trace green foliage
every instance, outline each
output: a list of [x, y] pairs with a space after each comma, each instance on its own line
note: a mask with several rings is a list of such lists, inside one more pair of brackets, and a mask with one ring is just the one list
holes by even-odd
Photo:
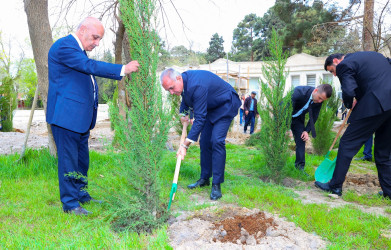
[[17, 97], [16, 93], [14, 89], [14, 80], [11, 76], [6, 76], [1, 80], [0, 85], [0, 122], [2, 125], [2, 131], [5, 132], [11, 132], [13, 129], [13, 111], [16, 109], [17, 105]]
[[253, 133], [245, 143], [246, 146], [259, 146], [258, 143], [260, 142], [261, 138], [261, 132], [256, 132], [258, 133]]
[[334, 138], [333, 135], [332, 130], [334, 122], [336, 119], [336, 112], [339, 106], [339, 101], [334, 88], [333, 87], [333, 92], [331, 97], [327, 100], [323, 102], [318, 118], [315, 124], [316, 134], [317, 134], [316, 138], [312, 138], [312, 141], [314, 152], [319, 155], [323, 155], [327, 153], [330, 146]]
[[262, 17], [258, 17], [254, 14], [247, 15], [238, 25], [233, 34], [232, 60], [237, 61], [247, 61], [260, 60], [265, 57], [270, 57], [271, 53], [268, 45], [272, 36], [272, 29], [277, 30], [279, 35], [283, 41], [283, 49], [291, 54], [304, 52], [316, 56], [326, 55], [330, 50], [337, 51], [346, 49], [340, 41], [344, 39], [345, 34], [345, 30], [343, 26], [332, 24], [328, 24], [340, 19], [340, 13], [335, 5], [328, 5], [319, 0], [311, 1], [278, 0]]
[[183, 66], [197, 66], [200, 64], [205, 64], [206, 62], [205, 56], [204, 54], [200, 52], [196, 52], [186, 48], [185, 46], [181, 45], [177, 46], [175, 46], [171, 49], [169, 55], [169, 60], [167, 57], [168, 55], [164, 55], [165, 57], [161, 59], [166, 59], [165, 65], [161, 65], [164, 66], [170, 66], [174, 65]]
[[[108, 100], [113, 98], [113, 95], [118, 85], [116, 80], [106, 78], [96, 77], [95, 76], [99, 89], [99, 103], [106, 103], [107, 101]], [[110, 51], [111, 50], [105, 50], [102, 58], [97, 58], [97, 60], [98, 60], [110, 63], [114, 63], [114, 59]]]
[[328, 6], [319, 0], [311, 1], [302, 1], [278, 0], [274, 6], [272, 7], [273, 11], [284, 24], [280, 32], [281, 35], [284, 42], [284, 46], [290, 50], [292, 54], [304, 52], [316, 56], [320, 56], [328, 53], [335, 43], [338, 37], [344, 34], [344, 28], [337, 25], [326, 26], [327, 30], [322, 28], [326, 27], [323, 24], [336, 21], [339, 17], [339, 10], [333, 5]]
[[[29, 58], [25, 58], [21, 63], [20, 65], [19, 76], [16, 80], [16, 84], [19, 95], [26, 100], [25, 102], [25, 106], [30, 107], [31, 107], [36, 89], [37, 83], [37, 76], [35, 63], [34, 59]], [[38, 106], [41, 107], [43, 106]]]
[[253, 54], [254, 56], [253, 49], [253, 41], [258, 37], [259, 32], [256, 28], [256, 24], [261, 19], [255, 14], [247, 14], [244, 18], [233, 31], [233, 39], [232, 46], [233, 56], [232, 60], [237, 61], [253, 61], [254, 59]]
[[286, 78], [288, 73], [284, 71], [287, 58], [287, 54], [283, 52], [281, 39], [278, 36], [275, 30], [272, 33], [272, 38], [269, 43], [269, 49], [272, 56], [267, 59], [262, 67], [262, 72], [265, 79], [260, 82], [261, 92], [260, 102], [262, 103], [259, 111], [262, 123], [259, 143], [262, 155], [268, 156], [265, 159], [265, 167], [270, 170], [271, 176], [277, 183], [282, 179], [282, 170], [286, 164], [289, 154], [288, 144], [289, 138], [287, 132], [290, 128], [290, 124], [292, 108], [289, 104], [291, 97], [291, 91], [284, 97]]
[[226, 54], [225, 55], [223, 43], [224, 43], [223, 37], [221, 37], [217, 34], [219, 33], [214, 33], [209, 43], [209, 48], [207, 49], [206, 60], [209, 62], [213, 62], [220, 58], [224, 58]]
[[120, 0], [121, 18], [125, 26], [129, 39], [130, 44], [129, 51], [133, 59], [138, 61], [140, 65], [138, 72], [132, 74], [131, 80], [126, 85], [132, 105], [131, 109], [126, 109], [126, 120], [118, 115], [118, 110], [114, 105], [110, 106], [111, 115], [116, 117], [114, 126], [117, 136], [117, 142], [123, 153], [115, 158], [117, 164], [121, 169], [119, 173], [128, 184], [128, 188], [114, 193], [113, 209], [115, 217], [113, 225], [116, 230], [129, 230], [139, 232], [150, 232], [164, 221], [166, 217], [166, 208], [161, 200], [160, 191], [159, 174], [162, 168], [161, 163], [162, 154], [166, 143], [169, 126], [170, 114], [163, 103], [160, 83], [158, 83], [156, 74], [159, 49], [159, 39], [156, 32], [153, 28], [153, 23], [155, 19], [155, 0], [138, 0], [134, 1], [128, 0]]

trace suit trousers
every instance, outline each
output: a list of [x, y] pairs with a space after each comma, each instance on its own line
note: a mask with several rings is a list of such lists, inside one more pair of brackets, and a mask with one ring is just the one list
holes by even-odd
[[373, 139], [373, 135], [365, 142], [364, 146], [364, 150], [363, 151], [364, 157], [365, 159], [369, 159], [372, 160], [372, 153]]
[[304, 125], [301, 121], [297, 121], [292, 119], [291, 128], [291, 129], [294, 139], [296, 146], [296, 155], [295, 166], [300, 166], [304, 167], [305, 165], [305, 141], [301, 140], [301, 136], [305, 129]]
[[245, 122], [244, 129], [244, 133], [246, 133], [248, 125], [251, 123], [250, 132], [250, 134], [253, 134], [255, 125], [255, 112], [253, 111], [249, 111], [248, 115], [245, 116]]
[[335, 169], [330, 183], [330, 187], [335, 188], [342, 188], [343, 184], [352, 159], [357, 153], [364, 143], [375, 133], [374, 148], [374, 155], [380, 184], [385, 196], [391, 197], [391, 116], [391, 109], [382, 114], [357, 120], [350, 123], [340, 141]]
[[89, 166], [88, 137], [89, 138], [90, 131], [83, 133], [79, 133], [71, 131], [55, 125], [51, 125], [54, 139], [57, 147], [58, 161], [58, 172], [60, 196], [64, 211], [68, 211], [80, 206], [78, 202], [85, 202], [90, 200], [91, 198], [86, 189], [88, 184], [87, 179], [87, 174]]
[[219, 184], [224, 182], [224, 173], [225, 169], [226, 155], [225, 140], [231, 123], [234, 118], [223, 118], [217, 121], [213, 124], [207, 117], [204, 127], [201, 133], [200, 141], [201, 157], [201, 179], [208, 179], [213, 176], [212, 184]]

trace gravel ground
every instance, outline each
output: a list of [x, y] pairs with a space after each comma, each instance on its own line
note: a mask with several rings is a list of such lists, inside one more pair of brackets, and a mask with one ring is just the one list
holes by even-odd
[[[15, 127], [13, 128], [20, 132], [0, 132], [0, 154], [10, 154], [21, 151], [26, 135], [25, 133], [30, 114], [30, 110], [16, 110], [13, 121]], [[90, 150], [91, 149], [99, 151], [104, 150], [105, 141], [110, 142], [114, 134], [110, 127], [110, 123], [108, 115], [108, 105], [104, 104], [99, 105], [97, 121], [96, 127], [91, 131], [89, 143]], [[38, 148], [47, 147], [48, 143], [48, 138], [47, 125], [45, 121], [44, 110], [35, 110], [29, 136], [28, 145], [29, 148]]]

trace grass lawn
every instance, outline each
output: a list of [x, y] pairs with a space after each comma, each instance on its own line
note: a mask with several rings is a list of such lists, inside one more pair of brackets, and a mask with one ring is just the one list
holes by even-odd
[[[107, 204], [89, 204], [84, 207], [94, 213], [87, 217], [72, 216], [62, 212], [59, 197], [56, 161], [46, 150], [28, 152], [26, 161], [17, 163], [18, 155], [0, 156], [0, 249], [9, 248], [79, 248], [95, 249], [99, 248], [170, 249], [166, 225], [149, 235], [139, 235], [129, 232], [115, 233], [110, 226], [110, 215]], [[352, 206], [331, 208], [323, 204], [303, 204], [293, 190], [279, 185], [262, 182], [260, 177], [264, 170], [262, 157], [255, 148], [228, 144], [225, 182], [222, 186], [223, 195], [222, 203], [233, 203], [250, 208], [259, 208], [279, 215], [294, 223], [305, 231], [319, 235], [329, 243], [328, 248], [333, 249], [384, 249], [391, 248], [391, 239], [381, 236], [386, 231], [391, 230], [391, 222], [389, 218], [365, 213]], [[89, 177], [90, 181], [90, 193], [94, 198], [106, 200], [111, 190], [120, 190], [126, 183], [115, 173], [118, 168], [112, 158], [116, 154], [91, 152]], [[181, 210], [197, 210], [206, 206], [193, 204], [187, 197], [194, 192], [208, 198], [210, 189], [188, 190], [184, 186], [199, 178], [199, 149], [193, 145], [182, 165], [179, 180], [179, 188], [171, 211], [175, 215]], [[166, 151], [162, 162], [164, 169], [162, 173], [162, 197], [168, 200], [176, 160], [175, 153]], [[313, 177], [307, 177], [294, 169], [294, 157], [290, 158], [285, 171], [287, 176], [304, 181], [313, 180], [314, 169], [312, 167], [320, 164], [324, 157], [308, 155], [306, 170]], [[352, 193], [346, 197], [354, 202], [370, 205], [389, 205], [388, 201], [373, 198], [375, 202], [361, 201]]]

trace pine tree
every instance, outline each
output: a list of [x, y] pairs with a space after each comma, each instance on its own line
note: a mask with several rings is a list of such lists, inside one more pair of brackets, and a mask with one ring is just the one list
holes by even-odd
[[222, 36], [221, 38], [218, 34], [219, 33], [215, 33], [212, 37], [209, 43], [209, 48], [207, 49], [207, 53], [206, 58], [208, 62], [213, 62], [220, 58], [224, 58], [226, 54], [224, 51], [224, 47], [223, 45], [224, 41]]
[[262, 123], [259, 142], [260, 150], [265, 160], [265, 167], [271, 178], [278, 182], [282, 180], [282, 170], [286, 164], [289, 154], [288, 144], [289, 137], [286, 132], [290, 129], [291, 115], [292, 110], [291, 103], [291, 92], [284, 96], [287, 74], [289, 73], [285, 71], [285, 65], [287, 61], [287, 54], [282, 51], [282, 42], [274, 29], [268, 45], [271, 57], [266, 59], [265, 63], [262, 67], [262, 73], [264, 77], [260, 84], [261, 88], [260, 107], [260, 115]]
[[159, 177], [162, 167], [161, 161], [169, 128], [170, 113], [164, 106], [162, 96], [162, 89], [156, 73], [158, 63], [159, 43], [159, 38], [154, 27], [156, 0], [120, 0], [120, 16], [125, 26], [126, 32], [129, 38], [129, 51], [133, 60], [137, 60], [140, 65], [138, 72], [133, 73], [131, 78], [126, 85], [132, 105], [130, 109], [127, 109], [126, 119], [118, 115], [118, 110], [114, 104], [110, 106], [111, 115], [116, 117], [114, 125], [117, 137], [117, 142], [122, 152], [114, 157], [120, 169], [118, 173], [124, 180], [126, 184], [123, 189], [115, 191], [112, 203], [114, 211], [114, 228], [118, 230], [130, 230], [140, 232], [150, 232], [154, 228], [160, 225], [166, 219], [166, 207], [161, 199]]

